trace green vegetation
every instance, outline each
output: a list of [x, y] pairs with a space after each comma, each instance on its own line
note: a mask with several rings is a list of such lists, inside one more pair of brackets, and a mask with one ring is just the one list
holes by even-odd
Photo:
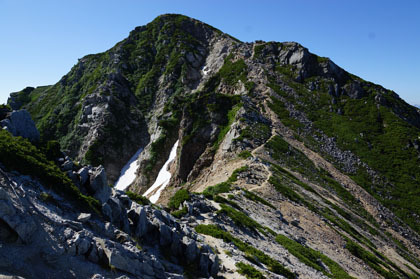
[[223, 80], [223, 81], [229, 85], [233, 86], [234, 85], [240, 80], [245, 83], [247, 80], [247, 67], [243, 59], [240, 59], [234, 62], [232, 62], [232, 55], [229, 55], [225, 60], [225, 62], [221, 69], [219, 70], [218, 74]]
[[390, 268], [385, 262], [381, 260], [373, 254], [367, 251], [363, 248], [352, 241], [348, 240], [346, 244], [346, 249], [350, 251], [353, 255], [359, 258], [385, 278], [388, 279], [396, 279], [400, 277], [398, 276], [391, 271], [388, 271], [383, 268], [383, 266], [389, 269]]
[[[329, 221], [334, 225], [338, 227], [362, 243], [364, 243], [370, 247], [375, 248], [372, 242], [360, 233], [352, 226], [347, 222], [337, 216], [327, 207], [320, 207], [317, 202], [311, 200], [305, 197], [298, 193], [293, 189], [291, 184], [285, 184], [285, 176], [288, 177], [285, 173], [285, 170], [278, 166], [274, 164], [272, 166], [273, 175], [270, 177], [269, 182], [274, 186], [276, 190], [283, 194], [284, 196], [290, 200], [305, 206], [314, 213], [322, 216]], [[349, 214], [340, 208], [336, 206], [327, 200], [323, 201], [328, 204], [336, 210], [340, 214], [344, 217], [359, 225], [359, 226], [364, 227], [368, 230], [374, 230], [369, 225], [358, 219], [354, 218]]]
[[188, 209], [185, 205], [182, 209], [173, 211], [174, 212], [171, 212], [172, 215], [177, 218], [180, 218], [184, 216], [188, 213]]
[[[349, 276], [346, 271], [341, 268], [338, 264], [326, 256], [319, 252], [308, 247], [306, 247], [293, 240], [292, 240], [285, 236], [280, 234], [276, 236], [276, 241], [281, 245], [287, 249], [290, 253], [296, 257], [302, 262], [307, 265], [317, 270], [323, 272], [327, 276], [331, 278], [344, 279], [350, 279], [354, 277]], [[321, 262], [329, 267], [330, 273], [325, 269], [321, 263]]]
[[246, 264], [242, 262], [239, 262], [235, 264], [238, 269], [238, 273], [243, 275], [248, 279], [265, 279], [266, 277], [259, 271], [252, 266], [248, 264]]
[[254, 50], [254, 58], [260, 59], [258, 58], [264, 58], [262, 57], [263, 51], [264, 49], [266, 44], [258, 44], [260, 45], [255, 45]]
[[266, 205], [272, 208], [273, 209], [277, 209], [273, 205], [264, 199], [260, 197], [254, 193], [249, 191], [245, 189], [243, 189], [244, 195], [247, 199]]
[[269, 182], [274, 186], [277, 191], [281, 193], [287, 198], [294, 202], [306, 204], [307, 203], [305, 199], [300, 195], [293, 190], [290, 186], [287, 186], [283, 184], [281, 179], [276, 173], [269, 178]]
[[252, 155], [250, 151], [246, 150], [242, 151], [238, 154], [238, 157], [245, 159], [246, 159], [250, 157], [252, 157]]
[[1, 110], [5, 110], [12, 111], [12, 109], [10, 105], [6, 104], [0, 104], [0, 108]]
[[248, 122], [246, 128], [242, 129], [240, 133], [240, 136], [235, 139], [237, 141], [242, 141], [243, 139], [247, 139], [251, 140], [256, 141], [261, 144], [265, 142], [270, 138], [271, 134], [271, 129], [269, 125], [265, 123], [255, 122]]
[[218, 184], [214, 186], [210, 186], [206, 188], [203, 192], [204, 193], [202, 194], [208, 198], [212, 198], [216, 195], [221, 193], [225, 193], [229, 192], [231, 188], [231, 184], [237, 181], [237, 178], [238, 174], [247, 170], [248, 170], [248, 166], [247, 165], [243, 166], [243, 167], [236, 169], [228, 179], [227, 181]]
[[85, 158], [86, 162], [90, 163], [91, 165], [96, 166], [100, 165], [104, 163], [104, 159], [102, 155], [99, 155], [103, 152], [100, 152], [101, 146], [102, 145], [100, 141], [99, 140], [95, 140], [89, 148], [85, 155]]
[[17, 171], [25, 175], [30, 175], [38, 179], [47, 187], [54, 190], [57, 193], [75, 202], [84, 208], [93, 211], [98, 212], [100, 205], [98, 201], [92, 197], [83, 195], [80, 191], [64, 173], [52, 162], [47, 159], [46, 155], [41, 152], [38, 148], [33, 145], [27, 140], [20, 137], [13, 137], [6, 131], [0, 129], [0, 162], [8, 169]]
[[216, 196], [213, 196], [214, 201], [219, 203], [223, 203], [231, 206], [236, 209], [241, 210], [240, 206], [235, 202], [229, 199], [225, 199], [225, 198], [219, 195], [214, 195]]
[[[328, 136], [335, 139], [338, 146], [342, 150], [350, 150], [371, 168], [377, 171], [387, 182], [376, 183], [362, 166], [356, 173], [351, 173], [353, 179], [415, 230], [420, 232], [420, 221], [416, 216], [420, 215], [420, 199], [419, 192], [420, 176], [412, 174], [420, 173], [420, 166], [418, 162], [418, 152], [411, 144], [420, 136], [420, 129], [408, 123], [417, 118], [415, 110], [398, 97], [395, 93], [351, 75], [347, 77], [347, 90], [353, 86], [363, 93], [358, 99], [353, 99], [347, 94], [343, 94], [338, 97], [328, 94], [335, 84], [330, 81], [317, 76], [311, 77], [300, 83], [295, 81], [294, 70], [283, 66], [278, 66], [277, 71], [290, 88], [294, 90], [293, 94], [287, 93], [273, 79], [270, 85], [281, 98], [273, 97], [270, 106], [277, 114], [283, 123], [298, 132], [304, 126], [288, 111], [291, 106], [304, 113], [314, 124], [314, 134], [319, 129]], [[310, 136], [306, 136], [303, 140], [312, 148], [320, 152], [320, 144]], [[314, 81], [319, 86], [314, 90], [308, 89]], [[318, 63], [324, 63], [329, 59], [317, 57]], [[340, 162], [336, 161], [337, 167], [341, 168]], [[378, 97], [382, 100], [379, 106]], [[323, 154], [331, 160], [336, 160]]]
[[[266, 144], [266, 148], [271, 151], [272, 157], [283, 165], [285, 165], [293, 171], [302, 174], [310, 179], [317, 180], [318, 174], [317, 168], [312, 161], [307, 158], [305, 154], [291, 146], [284, 140], [279, 136], [276, 135], [269, 140]], [[304, 187], [308, 188], [301, 183], [298, 179], [291, 174], [284, 170], [280, 170], [290, 178], [296, 183]], [[312, 190], [306, 189], [310, 191]]]
[[196, 225], [195, 230], [199, 233], [209, 235], [222, 240], [227, 243], [233, 243], [238, 249], [246, 254], [251, 256], [260, 262], [266, 265], [270, 271], [280, 275], [282, 275], [289, 279], [293, 279], [296, 278], [296, 275], [283, 266], [278, 262], [270, 257], [266, 254], [259, 250], [245, 243], [239, 239], [234, 237], [228, 232], [221, 229], [215, 225]]
[[[333, 179], [329, 173], [323, 169], [318, 169], [303, 153], [289, 145], [288, 143], [278, 136], [274, 136], [266, 145], [267, 149], [271, 150], [273, 158], [289, 167], [294, 171], [302, 174], [309, 178], [318, 184], [326, 188], [330, 191], [334, 191], [340, 199], [344, 201], [349, 208], [356, 214], [364, 218], [376, 227], [379, 226], [374, 219], [363, 207], [357, 199], [346, 190], [343, 186]], [[295, 192], [292, 188], [293, 183], [298, 185], [308, 191], [318, 195], [310, 186], [302, 182], [289, 172], [277, 165], [273, 165], [274, 174], [270, 179], [270, 183], [280, 192], [293, 201], [303, 204], [315, 212], [320, 213], [313, 205], [307, 202], [305, 198]], [[331, 203], [327, 200], [324, 201], [334, 208], [340, 215], [375, 235], [378, 234], [376, 230], [362, 220], [357, 218]], [[335, 219], [335, 223], [343, 223], [343, 220], [337, 222]], [[347, 226], [339, 225], [345, 228], [349, 231]], [[333, 214], [326, 212], [326, 214], [333, 216]], [[331, 219], [334, 217], [329, 217], [326, 219]]]
[[233, 171], [232, 175], [231, 175], [227, 181], [229, 183], [233, 183], [237, 181], [237, 176], [241, 173], [247, 171], [249, 169], [248, 165], [244, 165], [246, 166], [243, 166]]
[[41, 147], [42, 152], [45, 154], [48, 160], [53, 161], [62, 156], [61, 148], [59, 142], [54, 140], [51, 140], [46, 143], [44, 147]]
[[129, 198], [137, 203], [141, 205], [148, 205], [152, 203], [147, 199], [147, 198], [143, 196], [130, 191], [127, 191], [126, 193]]
[[303, 124], [302, 124], [297, 120], [290, 116], [290, 112], [287, 109], [284, 103], [279, 99], [273, 96], [271, 96], [271, 102], [268, 104], [271, 109], [278, 115], [282, 122], [284, 124], [291, 127], [296, 130], [303, 127]]
[[248, 228], [254, 231], [259, 231], [265, 235], [267, 235], [267, 234], [264, 227], [244, 213], [224, 204], [220, 204], [221, 208], [217, 213], [218, 214], [224, 214], [230, 218], [232, 219], [232, 220], [236, 225]]
[[222, 193], [226, 193], [230, 191], [231, 187], [230, 183], [224, 182], [223, 182], [214, 186], [210, 186], [206, 188], [203, 192], [203, 195], [208, 198], [213, 198], [213, 196]]
[[238, 110], [240, 109], [241, 105], [240, 105], [236, 104], [238, 105], [233, 106], [231, 110], [228, 111], [227, 116], [227, 124], [220, 127], [220, 131], [217, 139], [214, 143], [213, 146], [214, 150], [217, 150], [220, 144], [223, 140], [226, 135], [230, 129], [230, 127], [234, 121]]
[[41, 200], [45, 201], [43, 202], [48, 202], [52, 203], [55, 202], [54, 198], [50, 194], [45, 192], [41, 192], [40, 196]]
[[172, 210], [177, 210], [183, 202], [188, 200], [190, 199], [190, 195], [187, 189], [180, 189], [171, 197], [168, 204], [169, 208], [174, 209]]

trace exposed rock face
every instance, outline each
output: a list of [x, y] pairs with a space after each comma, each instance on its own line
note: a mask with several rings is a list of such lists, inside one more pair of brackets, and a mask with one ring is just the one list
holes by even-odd
[[38, 142], [40, 138], [40, 135], [29, 113], [25, 110], [17, 110], [19, 111], [14, 111], [10, 113], [10, 114], [7, 118], [0, 121], [0, 126], [4, 129], [8, 131], [15, 136], [21, 136], [28, 139], [32, 142]]
[[[0, 169], [0, 235], [2, 244], [0, 248], [1, 272], [22, 276], [26, 278], [42, 278], [60, 275], [63, 278], [90, 278], [95, 274], [110, 278], [119, 278], [123, 275], [127, 278], [182, 278], [184, 264], [199, 264], [198, 274], [205, 277], [216, 275], [218, 271], [217, 258], [207, 245], [198, 240], [198, 235], [180, 225], [171, 215], [149, 206], [142, 206], [132, 201], [120, 192], [114, 190], [106, 204], [111, 204], [111, 223], [104, 221], [100, 216], [84, 213], [79, 214], [77, 208], [63, 202], [63, 198], [51, 193], [51, 199], [43, 201], [40, 197], [40, 193], [47, 190], [41, 184], [27, 177], [4, 172]], [[101, 170], [96, 169], [91, 175], [91, 182], [98, 183], [96, 179], [101, 176]], [[171, 263], [160, 254], [165, 253], [176, 260]]]
[[[47, 271], [35, 270], [39, 277], [59, 273], [50, 263], [56, 261], [78, 270], [75, 277], [112, 278], [121, 276], [148, 278], [181, 278], [186, 271], [202, 277], [241, 278], [241, 262], [258, 277], [277, 278], [407, 278], [420, 275], [420, 217], [418, 192], [420, 165], [420, 113], [392, 92], [348, 73], [327, 58], [319, 57], [297, 43], [257, 42], [243, 43], [199, 21], [178, 15], [162, 15], [148, 25], [136, 28], [128, 37], [106, 52], [84, 57], [56, 85], [31, 89], [12, 94], [10, 104], [28, 109], [41, 132], [42, 139], [58, 139], [66, 153], [55, 162], [82, 193], [98, 200], [100, 214], [72, 208], [64, 197], [53, 195], [53, 203], [47, 195], [40, 199], [35, 194], [47, 190], [41, 185], [11, 171], [2, 209], [0, 237], [17, 253], [27, 249], [32, 252], [22, 262], [32, 264], [28, 257], [40, 258]], [[139, 148], [137, 177], [128, 190], [143, 194], [153, 183], [178, 139], [179, 143], [175, 158], [168, 168], [172, 178], [157, 202], [168, 206], [167, 211], [133, 202], [127, 195], [143, 201], [132, 193], [116, 191], [110, 187], [117, 178], [121, 168]], [[3, 263], [9, 273], [26, 276], [25, 269], [6, 257]], [[42, 255], [33, 245], [41, 236], [52, 240]], [[184, 193], [182, 202], [178, 196], [169, 201], [180, 188], [204, 195]], [[82, 167], [75, 160], [91, 164]], [[117, 272], [104, 269], [104, 264]]]
[[90, 174], [90, 181], [89, 188], [94, 194], [92, 195], [102, 203], [106, 203], [107, 202], [109, 198], [111, 193], [111, 189], [108, 185], [107, 180], [106, 173], [105, 169], [101, 166], [98, 167], [93, 169]]

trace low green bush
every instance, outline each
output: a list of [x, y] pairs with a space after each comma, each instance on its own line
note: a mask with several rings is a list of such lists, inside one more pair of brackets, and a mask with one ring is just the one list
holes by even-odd
[[222, 240], [227, 243], [233, 243], [238, 249], [246, 254], [256, 258], [257, 260], [266, 265], [271, 272], [281, 275], [289, 279], [295, 279], [297, 275], [286, 268], [278, 262], [263, 252], [245, 243], [239, 239], [232, 236], [230, 233], [223, 230], [215, 225], [196, 225], [195, 230], [199, 233], [209, 235]]
[[257, 222], [242, 212], [235, 209], [229, 206], [224, 204], [220, 204], [221, 208], [217, 213], [218, 214], [225, 214], [230, 218], [231, 218], [234, 223], [239, 226], [246, 227], [252, 230], [257, 230], [263, 233], [263, 234], [267, 234], [266, 233], [261, 225]]
[[239, 205], [235, 202], [231, 200], [225, 198], [219, 195], [215, 195], [213, 198], [215, 202], [226, 204], [227, 204], [235, 208], [240, 210], [241, 209]]
[[360, 246], [349, 239], [348, 238], [345, 248], [352, 254], [356, 257], [362, 260], [369, 266], [383, 276], [384, 278], [389, 279], [396, 279], [401, 278], [395, 274], [393, 273], [395, 272], [385, 270], [383, 267], [384, 266], [389, 269], [389, 266], [383, 261], [373, 254], [369, 252]]
[[223, 182], [216, 185], [207, 187], [203, 192], [203, 195], [208, 198], [213, 198], [213, 196], [222, 193], [226, 193], [230, 191], [231, 187], [230, 183], [224, 182]]
[[276, 207], [264, 199], [260, 197], [256, 194], [245, 189], [243, 189], [244, 195], [247, 199], [266, 205], [272, 208], [272, 209], [276, 209]]
[[168, 205], [172, 210], [177, 210], [182, 203], [190, 199], [190, 195], [187, 189], [181, 189], [176, 192], [173, 197], [170, 198]]
[[252, 266], [248, 264], [246, 264], [242, 262], [239, 262], [235, 264], [238, 269], [238, 273], [243, 275], [248, 279], [265, 279], [266, 277], [259, 271]]
[[[342, 279], [353, 279], [350, 275], [335, 262], [326, 256], [319, 252], [308, 247], [306, 247], [295, 241], [290, 239], [287, 237], [280, 234], [276, 236], [276, 242], [277, 242], [284, 247], [293, 255], [299, 259], [303, 263], [317, 270], [322, 272], [326, 275], [331, 278]], [[329, 267], [330, 273], [326, 271], [320, 261]]]
[[57, 193], [71, 200], [75, 201], [84, 208], [92, 211], [99, 212], [100, 206], [99, 202], [92, 197], [83, 195], [80, 191], [66, 175], [52, 161], [48, 160], [45, 154], [39, 149], [30, 143], [28, 140], [21, 137], [14, 137], [8, 132], [4, 130], [0, 130], [0, 161], [7, 169], [17, 171], [22, 174], [31, 176], [38, 179], [47, 187], [51, 188]]
[[126, 193], [129, 198], [137, 203], [141, 205], [149, 205], [151, 202], [145, 197], [136, 193], [129, 191], [126, 192]]
[[245, 159], [246, 159], [250, 157], [252, 157], [252, 155], [250, 151], [246, 150], [242, 151], [238, 154], [238, 157]]
[[177, 218], [180, 218], [184, 216], [188, 213], [188, 209], [185, 205], [182, 209], [171, 212], [172, 215]]

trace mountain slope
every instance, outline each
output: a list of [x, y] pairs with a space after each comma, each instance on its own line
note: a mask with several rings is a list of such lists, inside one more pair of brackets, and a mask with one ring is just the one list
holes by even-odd
[[[418, 109], [407, 104], [393, 92], [348, 73], [326, 58], [316, 56], [297, 43], [257, 42], [243, 43], [199, 21], [178, 15], [162, 15], [147, 25], [134, 29], [127, 38], [106, 52], [84, 57], [56, 84], [48, 87], [30, 88], [12, 94], [9, 103], [16, 108], [23, 107], [31, 113], [44, 140], [57, 139], [73, 158], [96, 165], [103, 164], [107, 170], [109, 182], [115, 182], [122, 167], [140, 148], [137, 176], [129, 190], [143, 194], [154, 182], [175, 143], [179, 140], [176, 158], [169, 165], [170, 181], [159, 197], [159, 202], [165, 205], [180, 188], [203, 193], [205, 197], [193, 196], [169, 209], [176, 215], [202, 233], [219, 249], [225, 249], [230, 241], [236, 248], [227, 248], [233, 256], [220, 255], [223, 264], [233, 270], [246, 272], [234, 263], [245, 262], [270, 277], [277, 276], [293, 277], [295, 272], [301, 278], [345, 278], [346, 274], [359, 278], [416, 278], [420, 271], [418, 259], [420, 252], [420, 176], [420, 115]], [[240, 242], [244, 241], [265, 252], [265, 257]]]

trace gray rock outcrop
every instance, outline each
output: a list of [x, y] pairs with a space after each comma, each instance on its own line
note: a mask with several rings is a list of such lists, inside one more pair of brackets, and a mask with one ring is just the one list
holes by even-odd
[[[165, 212], [150, 206], [142, 206], [132, 201], [122, 192], [111, 189], [106, 184], [106, 174], [101, 166], [90, 171], [88, 186], [95, 196], [101, 199], [104, 218], [94, 213], [80, 212], [74, 204], [53, 192], [49, 192], [50, 199], [42, 199], [40, 193], [48, 191], [43, 185], [27, 176], [21, 176], [15, 173], [8, 173], [0, 169], [0, 248], [0, 268], [3, 272], [26, 278], [91, 278], [94, 273], [96, 278], [183, 278], [184, 266], [188, 264], [198, 265], [197, 275], [204, 277], [218, 274], [217, 258], [208, 246], [198, 241], [198, 236], [190, 230], [180, 226], [174, 217]], [[165, 258], [161, 255], [166, 254], [169, 258]]]
[[29, 113], [25, 110], [17, 110], [19, 111], [14, 111], [10, 113], [9, 117], [0, 121], [0, 126], [4, 129], [8, 131], [14, 136], [21, 136], [28, 139], [32, 142], [36, 142], [40, 140], [40, 135]]
[[90, 183], [88, 188], [95, 194], [92, 195], [102, 203], [106, 203], [110, 197], [111, 192], [111, 188], [109, 186], [107, 182], [107, 178], [105, 169], [101, 166], [98, 166], [90, 171]]

